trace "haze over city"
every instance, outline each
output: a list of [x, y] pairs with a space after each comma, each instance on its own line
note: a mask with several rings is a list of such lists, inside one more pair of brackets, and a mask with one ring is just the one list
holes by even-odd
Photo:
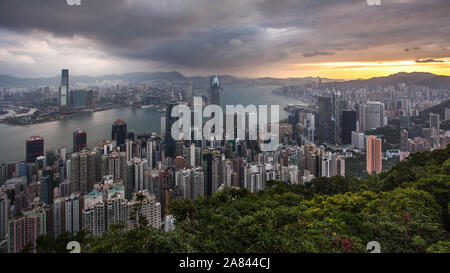
[[244, 77], [295, 77], [316, 76], [337, 79], [351, 79], [384, 76], [398, 72], [429, 72], [441, 75], [450, 75], [450, 49], [449, 45], [450, 29], [450, 7], [447, 0], [383, 0], [381, 5], [370, 6], [365, 0], [334, 1], [328, 0], [302, 1], [276, 1], [266, 0], [248, 1], [162, 0], [154, 1], [132, 0], [85, 0], [78, 6], [69, 6], [65, 0], [25, 0], [21, 1], [5, 0], [0, 2], [0, 73], [21, 77], [47, 77], [57, 75], [62, 67], [69, 67], [74, 75], [95, 75], [141, 71], [179, 71], [186, 75], [208, 75], [213, 72]]

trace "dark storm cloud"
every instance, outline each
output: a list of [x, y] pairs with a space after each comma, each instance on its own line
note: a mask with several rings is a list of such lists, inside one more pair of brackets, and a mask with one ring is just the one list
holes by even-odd
[[412, 48], [411, 49], [409, 48], [405, 48], [405, 52], [409, 52], [411, 50], [418, 50], [421, 48], [417, 47]]
[[319, 51], [314, 51], [310, 52], [307, 52], [302, 55], [304, 57], [312, 57], [320, 55], [326, 56], [327, 55], [331, 55], [335, 54], [333, 52]]
[[[275, 0], [151, 0], [82, 0], [82, 6], [68, 6], [65, 0], [0, 0], [0, 28], [24, 34], [40, 31], [51, 33], [55, 38], [80, 36], [90, 40], [93, 46], [113, 56], [122, 57], [132, 60], [148, 60], [183, 68], [195, 67], [203, 69], [218, 68], [231, 69], [242, 66], [249, 67], [276, 62], [300, 62], [304, 58], [311, 60], [318, 56], [333, 56], [345, 59], [382, 59], [387, 57], [381, 47], [397, 48], [396, 52], [413, 50], [407, 45], [446, 47], [450, 42], [450, 4], [448, 0], [384, 0], [382, 6], [370, 7], [365, 0]], [[429, 56], [444, 57], [447, 52], [440, 50]], [[427, 56], [415, 56], [420, 59]]]

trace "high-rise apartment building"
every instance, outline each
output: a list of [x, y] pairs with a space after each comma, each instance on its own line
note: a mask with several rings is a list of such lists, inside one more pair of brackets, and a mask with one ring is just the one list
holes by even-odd
[[315, 115], [312, 113], [307, 113], [305, 118], [304, 121], [304, 129], [303, 134], [304, 140], [309, 142], [314, 143], [315, 125]]
[[73, 109], [85, 108], [87, 105], [87, 91], [85, 90], [72, 90], [74, 91], [70, 91], [70, 103]]
[[77, 153], [72, 153], [70, 157], [71, 162], [70, 165], [70, 179], [71, 193], [79, 193], [83, 195], [87, 193], [89, 189], [88, 180], [88, 160], [90, 152], [87, 150], [83, 150]]
[[123, 148], [124, 150], [125, 140], [126, 140], [128, 135], [127, 128], [127, 124], [124, 120], [120, 119], [117, 119], [112, 125], [112, 134], [111, 139], [116, 142], [116, 146], [121, 147], [121, 152]]
[[42, 137], [38, 136], [31, 136], [26, 142], [26, 162], [30, 163], [34, 163], [37, 157], [45, 155], [44, 154], [44, 140]]
[[322, 172], [321, 176], [327, 177], [340, 176], [345, 176], [345, 159], [338, 155], [333, 153], [326, 153], [322, 158]]
[[366, 157], [366, 170], [369, 175], [373, 174], [374, 173], [380, 173], [382, 170], [382, 141], [381, 139], [376, 137], [377, 136], [369, 136], [367, 139], [367, 143], [366, 148], [367, 152]]
[[7, 236], [8, 232], [8, 221], [9, 205], [9, 201], [6, 192], [4, 192], [0, 191], [0, 241], [2, 241]]
[[154, 150], [153, 146], [153, 142], [152, 140], [148, 140], [146, 143], [146, 156], [148, 168], [153, 168], [153, 154]]
[[77, 131], [73, 132], [73, 152], [78, 152], [87, 147], [87, 132], [83, 130], [79, 129]]
[[248, 164], [248, 165], [244, 167], [244, 187], [248, 189], [249, 191], [253, 193], [258, 191], [264, 189], [266, 181], [265, 171], [265, 167], [264, 164]]
[[34, 208], [24, 209], [22, 212], [23, 215], [9, 220], [9, 227], [8, 231], [9, 235], [8, 240], [8, 253], [18, 253], [25, 247], [31, 244], [33, 250], [35, 249], [37, 236], [44, 235], [47, 233], [47, 225], [46, 223], [47, 219], [46, 215], [46, 211], [40, 207], [32, 207]]
[[105, 204], [101, 201], [99, 201], [91, 204], [83, 210], [82, 214], [83, 224], [83, 230], [87, 231], [94, 236], [101, 236], [106, 230], [106, 213]]
[[147, 220], [148, 224], [155, 228], [161, 228], [161, 204], [156, 201], [156, 197], [148, 192], [149, 191], [145, 190], [134, 194], [132, 199], [127, 203], [127, 209], [128, 229], [133, 229], [139, 221], [141, 216]]
[[430, 129], [434, 129], [432, 133], [432, 136], [439, 135], [440, 129], [440, 114], [430, 113]]
[[450, 120], [450, 108], [446, 108], [445, 111], [444, 117], [445, 121]]
[[133, 163], [134, 165], [134, 192], [144, 191], [144, 172], [147, 167], [147, 160], [143, 159], [135, 158]]
[[403, 152], [407, 152], [408, 150], [408, 131], [404, 129], [401, 129], [400, 132], [400, 151]]
[[73, 194], [69, 195], [71, 196], [65, 197], [64, 204], [64, 211], [65, 231], [70, 233], [77, 234], [82, 228], [82, 223], [81, 214], [83, 206], [83, 202], [82, 197], [78, 194]]
[[365, 149], [365, 137], [364, 133], [360, 132], [352, 131], [352, 146], [358, 149], [363, 150]]

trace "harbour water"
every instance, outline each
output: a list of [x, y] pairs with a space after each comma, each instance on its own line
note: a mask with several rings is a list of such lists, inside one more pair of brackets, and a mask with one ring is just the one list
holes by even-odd
[[[119, 108], [98, 112], [90, 113], [86, 113], [67, 120], [61, 120], [27, 126], [13, 126], [0, 124], [0, 163], [5, 163], [21, 161], [25, 160], [25, 141], [31, 136], [38, 135], [44, 138], [44, 144], [45, 150], [55, 150], [60, 147], [66, 147], [68, 152], [72, 152], [72, 132], [80, 128], [87, 131], [87, 135], [88, 147], [95, 146], [99, 141], [111, 138], [111, 125], [116, 119], [120, 118], [126, 121], [128, 126], [128, 130], [132, 130], [137, 134], [146, 132], [150, 133], [152, 132], [159, 133], [161, 117], [164, 113], [158, 112], [151, 109], [134, 109], [129, 108]], [[290, 103], [294, 103], [293, 99], [275, 95], [270, 92], [278, 86], [255, 86], [253, 87], [227, 87], [223, 88], [222, 99], [223, 105], [234, 105], [241, 104], [245, 106], [249, 104], [262, 105], [260, 104], [271, 105], [278, 104], [280, 108], [280, 119], [286, 118], [287, 114], [283, 110], [284, 106]]]

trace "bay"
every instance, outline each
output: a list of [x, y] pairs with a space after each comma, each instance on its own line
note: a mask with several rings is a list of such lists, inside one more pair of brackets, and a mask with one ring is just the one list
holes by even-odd
[[[143, 133], [160, 132], [160, 125], [161, 117], [164, 113], [157, 112], [149, 109], [134, 109], [129, 108], [117, 108], [99, 112], [89, 113], [84, 113], [68, 120], [61, 120], [27, 126], [13, 126], [0, 124], [0, 163], [18, 162], [25, 160], [25, 142], [31, 136], [38, 135], [44, 138], [44, 144], [45, 150], [55, 150], [61, 147], [65, 147], [68, 153], [72, 151], [73, 131], [80, 129], [87, 131], [87, 135], [88, 147], [93, 147], [100, 141], [111, 138], [111, 127], [113, 122], [119, 118], [125, 120], [128, 126], [128, 130], [132, 130], [137, 134]], [[239, 104], [246, 105], [250, 104], [261, 105], [271, 105], [278, 104], [280, 109], [280, 119], [286, 118], [288, 114], [283, 111], [284, 106], [289, 103], [295, 103], [292, 98], [287, 98], [272, 94], [271, 91], [279, 86], [253, 86], [249, 87], [224, 87], [221, 96], [223, 105], [235, 105]]]

